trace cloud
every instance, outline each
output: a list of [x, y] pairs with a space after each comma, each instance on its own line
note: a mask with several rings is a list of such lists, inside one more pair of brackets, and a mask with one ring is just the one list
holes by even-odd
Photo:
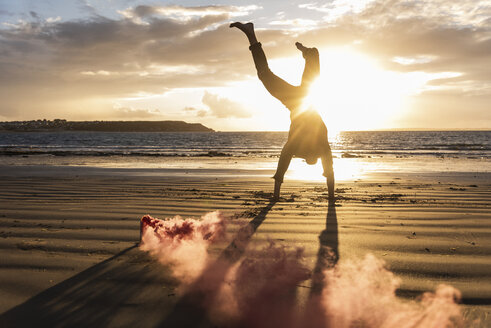
[[[30, 81], [29, 74], [46, 73], [45, 76], [63, 73], [64, 78], [75, 72], [86, 71], [101, 71], [132, 72], [139, 73], [146, 70], [151, 73], [154, 67], [161, 65], [173, 66], [180, 65], [192, 66], [200, 64], [203, 77], [199, 73], [191, 75], [199, 77], [200, 85], [210, 80], [221, 81], [220, 77], [208, 75], [206, 68], [211, 72], [220, 73], [217, 67], [225, 67], [235, 61], [233, 56], [228, 57], [232, 51], [245, 43], [225, 25], [208, 30], [216, 24], [225, 22], [230, 16], [226, 14], [219, 15], [207, 15], [184, 22], [170, 18], [154, 18], [149, 25], [142, 26], [126, 19], [114, 20], [98, 16], [82, 21], [55, 22], [48, 24], [41, 22], [22, 22], [6, 30], [0, 30], [0, 39], [2, 63], [6, 66], [12, 62], [21, 68], [30, 67], [26, 71], [1, 67], [10, 72], [9, 81], [14, 74], [26, 82]], [[181, 75], [185, 78], [190, 75], [187, 70], [180, 72], [173, 72], [168, 76], [161, 76], [162, 80], [177, 80]], [[235, 65], [234, 69], [240, 69], [244, 62], [239, 59], [239, 65]], [[225, 69], [224, 75], [233, 71], [232, 69]], [[187, 78], [186, 84], [192, 80]]]
[[[424, 71], [429, 73], [448, 72], [460, 72], [464, 79], [478, 87], [491, 81], [491, 41], [490, 26], [485, 26], [485, 21], [476, 19], [486, 13], [490, 13], [491, 8], [476, 8], [471, 11], [469, 2], [452, 2], [455, 10], [454, 14], [449, 13], [449, 3], [437, 1], [440, 6], [433, 3], [423, 7], [421, 3], [411, 2], [404, 4], [400, 2], [394, 2], [389, 12], [382, 13], [385, 6], [378, 2], [350, 22], [353, 26], [360, 25], [353, 20], [363, 21], [363, 26], [368, 26], [363, 33], [364, 42], [360, 46], [360, 50], [373, 55], [388, 69], [406, 72], [417, 71]], [[393, 62], [396, 57], [411, 59], [401, 63]]]
[[356, 14], [361, 12], [371, 3], [376, 0], [334, 0], [326, 4], [311, 3], [301, 4], [297, 7], [312, 10], [320, 12], [327, 14], [322, 18], [326, 21], [332, 22], [333, 21], [348, 14]]
[[38, 14], [36, 12], [32, 11], [29, 12], [29, 13], [31, 17], [37, 20], [40, 18]]
[[[225, 33], [225, 28], [215, 28], [209, 31], [203, 30], [229, 18], [225, 15], [207, 15], [183, 22], [168, 18], [155, 18], [149, 25], [143, 26], [126, 19], [114, 20], [99, 16], [95, 16], [86, 20], [61, 22], [53, 20], [49, 22], [37, 21], [22, 21], [0, 30], [0, 93], [1, 99], [0, 114], [15, 117], [23, 112], [28, 113], [42, 104], [65, 115], [70, 111], [57, 105], [64, 99], [82, 102], [87, 99], [127, 97], [141, 92], [161, 94], [172, 88], [214, 86], [245, 73], [244, 65], [235, 65], [236, 71], [232, 68], [233, 57], [218, 63], [216, 58], [226, 54], [220, 54], [221, 42], [212, 47], [213, 42], [203, 42], [203, 40], [220, 40], [220, 35]], [[232, 45], [239, 43], [239, 39], [235, 38], [237, 42], [228, 42]], [[231, 36], [222, 39], [230, 41]]]
[[98, 13], [94, 6], [89, 3], [88, 0], [77, 0], [77, 5], [80, 10], [92, 16], [97, 16], [98, 14]]
[[208, 115], [208, 111], [201, 109], [202, 110], [198, 110], [196, 115], [198, 116], [196, 117], [204, 117]]
[[319, 23], [315, 20], [307, 19], [295, 18], [297, 19], [285, 19], [275, 20], [270, 22], [269, 25], [276, 26], [289, 26], [292, 28], [299, 28], [303, 29], [315, 27]]
[[192, 112], [198, 117], [205, 117], [209, 115], [210, 113], [210, 111], [209, 110], [201, 109], [193, 107], [186, 107], [185, 106], [184, 111], [188, 112]]
[[[237, 7], [231, 6], [188, 7], [176, 6], [165, 7], [161, 6], [133, 8], [132, 15], [143, 19], [147, 24], [141, 24], [128, 17], [112, 19], [93, 13], [87, 19], [62, 21], [52, 18], [49, 22], [37, 19], [20, 21], [0, 30], [0, 114], [16, 119], [29, 118], [33, 110], [47, 110], [46, 115], [71, 118], [80, 116], [78, 109], [85, 103], [90, 102], [92, 112], [111, 112], [114, 100], [136, 96], [141, 93], [161, 95], [176, 88], [200, 88], [224, 86], [229, 82], [250, 77], [254, 67], [243, 34], [228, 27], [230, 17], [259, 8], [254, 6]], [[264, 33], [259, 31], [257, 35], [276, 40], [279, 46], [288, 39], [288, 33], [281, 31]], [[202, 110], [196, 113], [202, 117], [209, 112]], [[276, 52], [281, 52], [281, 45]]]
[[156, 109], [152, 110], [144, 109], [136, 109], [124, 107], [116, 107], [113, 111], [113, 116], [119, 119], [127, 120], [142, 119], [162, 118], [163, 116], [160, 111]]
[[218, 118], [229, 118], [233, 117], [240, 118], [245, 118], [250, 117], [253, 115], [245, 109], [242, 105], [231, 100], [226, 98], [223, 98], [205, 91], [204, 95], [202, 99], [203, 104], [209, 107], [210, 111], [210, 114]]
[[[377, 0], [371, 1], [348, 2], [356, 7], [341, 14], [335, 18], [324, 16], [325, 24], [319, 24], [317, 28], [297, 37], [308, 44], [316, 44], [318, 48], [333, 46], [348, 46], [377, 60], [378, 64], [387, 70], [403, 72], [403, 73], [418, 72], [430, 73], [436, 75], [450, 73], [460, 76], [450, 81], [441, 79], [432, 81], [431, 90], [436, 87], [449, 90], [454, 95], [468, 96], [468, 102], [472, 107], [474, 91], [479, 90], [479, 95], [486, 95], [491, 102], [491, 26], [489, 18], [491, 14], [491, 6], [483, 4], [477, 5], [475, 1], [400, 1], [396, 0], [384, 1]], [[311, 3], [300, 5], [302, 9], [320, 12], [329, 12], [332, 4], [323, 4]], [[447, 103], [442, 93], [442, 104]], [[476, 98], [476, 104], [482, 100]]]
[[182, 17], [202, 17], [212, 15], [230, 15], [231, 17], [248, 15], [252, 11], [262, 8], [256, 5], [240, 6], [211, 5], [205, 6], [186, 7], [177, 5], [165, 6], [157, 6], [139, 5], [139, 6], [121, 11], [117, 11], [125, 17], [130, 19], [139, 18], [145, 18], [153, 16]]
[[0, 9], [0, 16], [14, 16], [14, 13], [11, 12], [3, 9]]

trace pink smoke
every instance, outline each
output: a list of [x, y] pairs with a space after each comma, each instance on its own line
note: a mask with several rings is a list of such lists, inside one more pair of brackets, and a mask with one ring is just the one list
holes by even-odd
[[[304, 264], [303, 248], [291, 248], [271, 242], [267, 246], [256, 249], [248, 250], [242, 260], [230, 270], [222, 286], [216, 303], [212, 309], [213, 313], [212, 318], [218, 325], [226, 317], [227, 326], [254, 327], [258, 328], [267, 327], [297, 327], [299, 316], [295, 289], [301, 282], [310, 278], [311, 274], [309, 268]], [[222, 319], [217, 321], [216, 317]]]
[[[401, 281], [385, 268], [384, 262], [369, 254], [362, 259], [341, 261], [335, 266], [326, 266], [320, 277], [313, 276], [306, 264], [302, 248], [292, 248], [270, 242], [267, 246], [256, 248], [247, 246], [253, 230], [241, 229], [231, 245], [241, 252], [241, 258], [210, 260], [207, 251], [209, 244], [225, 236], [225, 220], [217, 211], [206, 215], [200, 220], [176, 218], [160, 220], [148, 216], [142, 217], [142, 250], [148, 251], [164, 264], [172, 266], [174, 275], [186, 283], [196, 278], [193, 284], [188, 284], [189, 289], [197, 289], [203, 300], [199, 305], [206, 309], [211, 320], [217, 327], [282, 327], [286, 328], [315, 327], [344, 327], [384, 328], [388, 327], [415, 328], [431, 327], [436, 328], [464, 326], [460, 308], [455, 302], [461, 297], [459, 291], [450, 286], [440, 285], [434, 293], [425, 293], [417, 300], [405, 300], [397, 297], [395, 293]], [[298, 304], [297, 286], [310, 279], [320, 280], [324, 286], [318, 293], [312, 292], [305, 304]]]
[[213, 212], [205, 215], [200, 220], [192, 219], [184, 219], [178, 216], [163, 220], [154, 218], [149, 215], [142, 217], [141, 222], [141, 238], [140, 249], [148, 252], [155, 257], [163, 264], [172, 266], [175, 277], [187, 282], [197, 277], [203, 270], [208, 260], [208, 254], [207, 249], [210, 244], [224, 237], [226, 229], [226, 223], [224, 217], [218, 212]]
[[341, 328], [357, 326], [364, 327], [397, 327], [401, 328], [432, 327], [448, 327], [461, 326], [461, 315], [459, 306], [455, 303], [460, 297], [460, 292], [451, 286], [439, 285], [435, 293], [424, 293], [419, 301], [405, 301], [397, 298], [395, 292], [400, 284], [400, 280], [384, 267], [384, 262], [369, 254], [361, 261], [346, 261], [338, 264], [334, 269], [325, 271], [326, 281], [326, 286], [323, 291], [321, 301], [327, 317], [328, 326]]

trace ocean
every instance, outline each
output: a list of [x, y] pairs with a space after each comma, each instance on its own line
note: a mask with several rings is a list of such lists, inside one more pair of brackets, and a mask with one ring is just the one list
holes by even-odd
[[[135, 132], [126, 133], [108, 132], [1, 132], [0, 137], [0, 156], [32, 156], [37, 155], [60, 156], [146, 156], [169, 157], [240, 157], [259, 158], [278, 157], [282, 147], [287, 139], [287, 132], [222, 132], [208, 133], [204, 132], [168, 133], [151, 132], [147, 133]], [[379, 157], [445, 157], [487, 159], [491, 159], [491, 131], [348, 131], [329, 138], [334, 157], [364, 158]]]

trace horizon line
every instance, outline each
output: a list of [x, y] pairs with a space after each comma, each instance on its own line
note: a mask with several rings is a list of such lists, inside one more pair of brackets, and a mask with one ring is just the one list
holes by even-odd
[[[410, 132], [411, 131], [426, 131], [430, 132], [431, 131], [435, 132], [458, 131], [490, 131], [491, 133], [491, 128], [388, 128], [384, 129], [377, 129], [355, 130], [340, 130], [336, 132], [377, 132], [394, 131], [398, 131], [402, 132], [406, 131]], [[217, 130], [214, 132], [290, 132], [287, 130]]]

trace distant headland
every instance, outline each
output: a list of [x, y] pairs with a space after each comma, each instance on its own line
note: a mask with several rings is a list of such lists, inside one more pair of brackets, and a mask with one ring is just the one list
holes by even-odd
[[0, 131], [14, 131], [18, 132], [39, 131], [89, 131], [112, 132], [213, 132], [215, 131], [199, 123], [189, 123], [182, 121], [68, 121], [64, 119], [46, 120], [47, 119], [40, 120], [22, 121], [16, 121], [0, 122]]

